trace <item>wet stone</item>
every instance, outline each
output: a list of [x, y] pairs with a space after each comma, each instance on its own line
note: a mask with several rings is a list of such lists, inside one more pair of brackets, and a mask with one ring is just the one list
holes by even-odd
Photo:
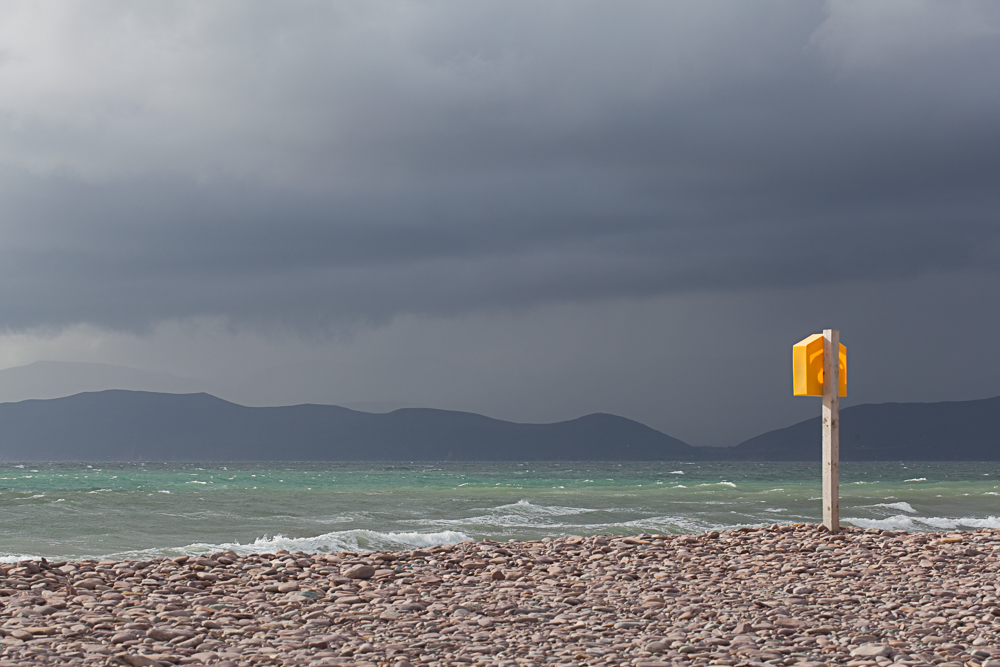
[[374, 567], [367, 565], [357, 565], [347, 570], [344, 574], [344, 576], [350, 579], [357, 579], [366, 580], [371, 578], [375, 575], [376, 571]]

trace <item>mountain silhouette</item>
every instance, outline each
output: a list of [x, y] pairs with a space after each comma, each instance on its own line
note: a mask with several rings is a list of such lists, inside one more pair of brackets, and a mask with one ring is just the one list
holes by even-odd
[[[840, 461], [908, 460], [935, 461], [987, 461], [1000, 460], [1000, 397], [954, 402], [864, 404], [842, 409], [840, 413]], [[784, 428], [761, 434], [727, 450], [719, 450], [726, 460], [821, 461], [821, 418], [817, 417]]]
[[108, 390], [55, 399], [0, 404], [0, 460], [17, 461], [376, 461], [405, 460], [476, 461], [579, 460], [694, 460], [703, 456], [703, 451], [632, 420], [607, 414], [593, 414], [568, 421], [549, 424], [520, 424], [463, 412], [410, 407], [383, 414], [366, 413], [335, 406], [309, 404], [284, 407], [245, 407], [205, 394], [169, 394], [120, 390]]

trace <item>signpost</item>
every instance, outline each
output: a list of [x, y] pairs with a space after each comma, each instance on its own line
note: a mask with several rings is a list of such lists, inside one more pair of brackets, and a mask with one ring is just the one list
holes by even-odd
[[793, 395], [822, 396], [822, 437], [823, 524], [831, 533], [839, 530], [839, 397], [846, 396], [846, 349], [839, 341], [839, 330], [827, 329], [821, 334], [814, 334], [793, 346]]

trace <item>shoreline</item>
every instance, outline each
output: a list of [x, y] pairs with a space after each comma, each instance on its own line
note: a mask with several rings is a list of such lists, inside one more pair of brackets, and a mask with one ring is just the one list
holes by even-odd
[[508, 667], [551, 664], [660, 666], [702, 664], [962, 665], [1000, 667], [1000, 610], [998, 568], [1000, 531], [987, 529], [958, 533], [905, 533], [887, 530], [848, 528], [834, 536], [812, 523], [680, 535], [596, 536], [501, 542], [489, 540], [405, 551], [322, 554], [280, 552], [239, 556], [233, 553], [143, 561], [22, 562], [5, 566], [0, 585], [0, 667], [23, 664], [196, 665], [388, 665], [396, 667], [463, 664]]

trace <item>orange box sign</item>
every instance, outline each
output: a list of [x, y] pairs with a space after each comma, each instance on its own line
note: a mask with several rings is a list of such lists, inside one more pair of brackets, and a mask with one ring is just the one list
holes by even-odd
[[[823, 353], [824, 343], [823, 334], [814, 334], [801, 341], [793, 346], [793, 396], [823, 396]], [[846, 348], [842, 343], [839, 347], [839, 396], [846, 396], [847, 378], [847, 355]]]

